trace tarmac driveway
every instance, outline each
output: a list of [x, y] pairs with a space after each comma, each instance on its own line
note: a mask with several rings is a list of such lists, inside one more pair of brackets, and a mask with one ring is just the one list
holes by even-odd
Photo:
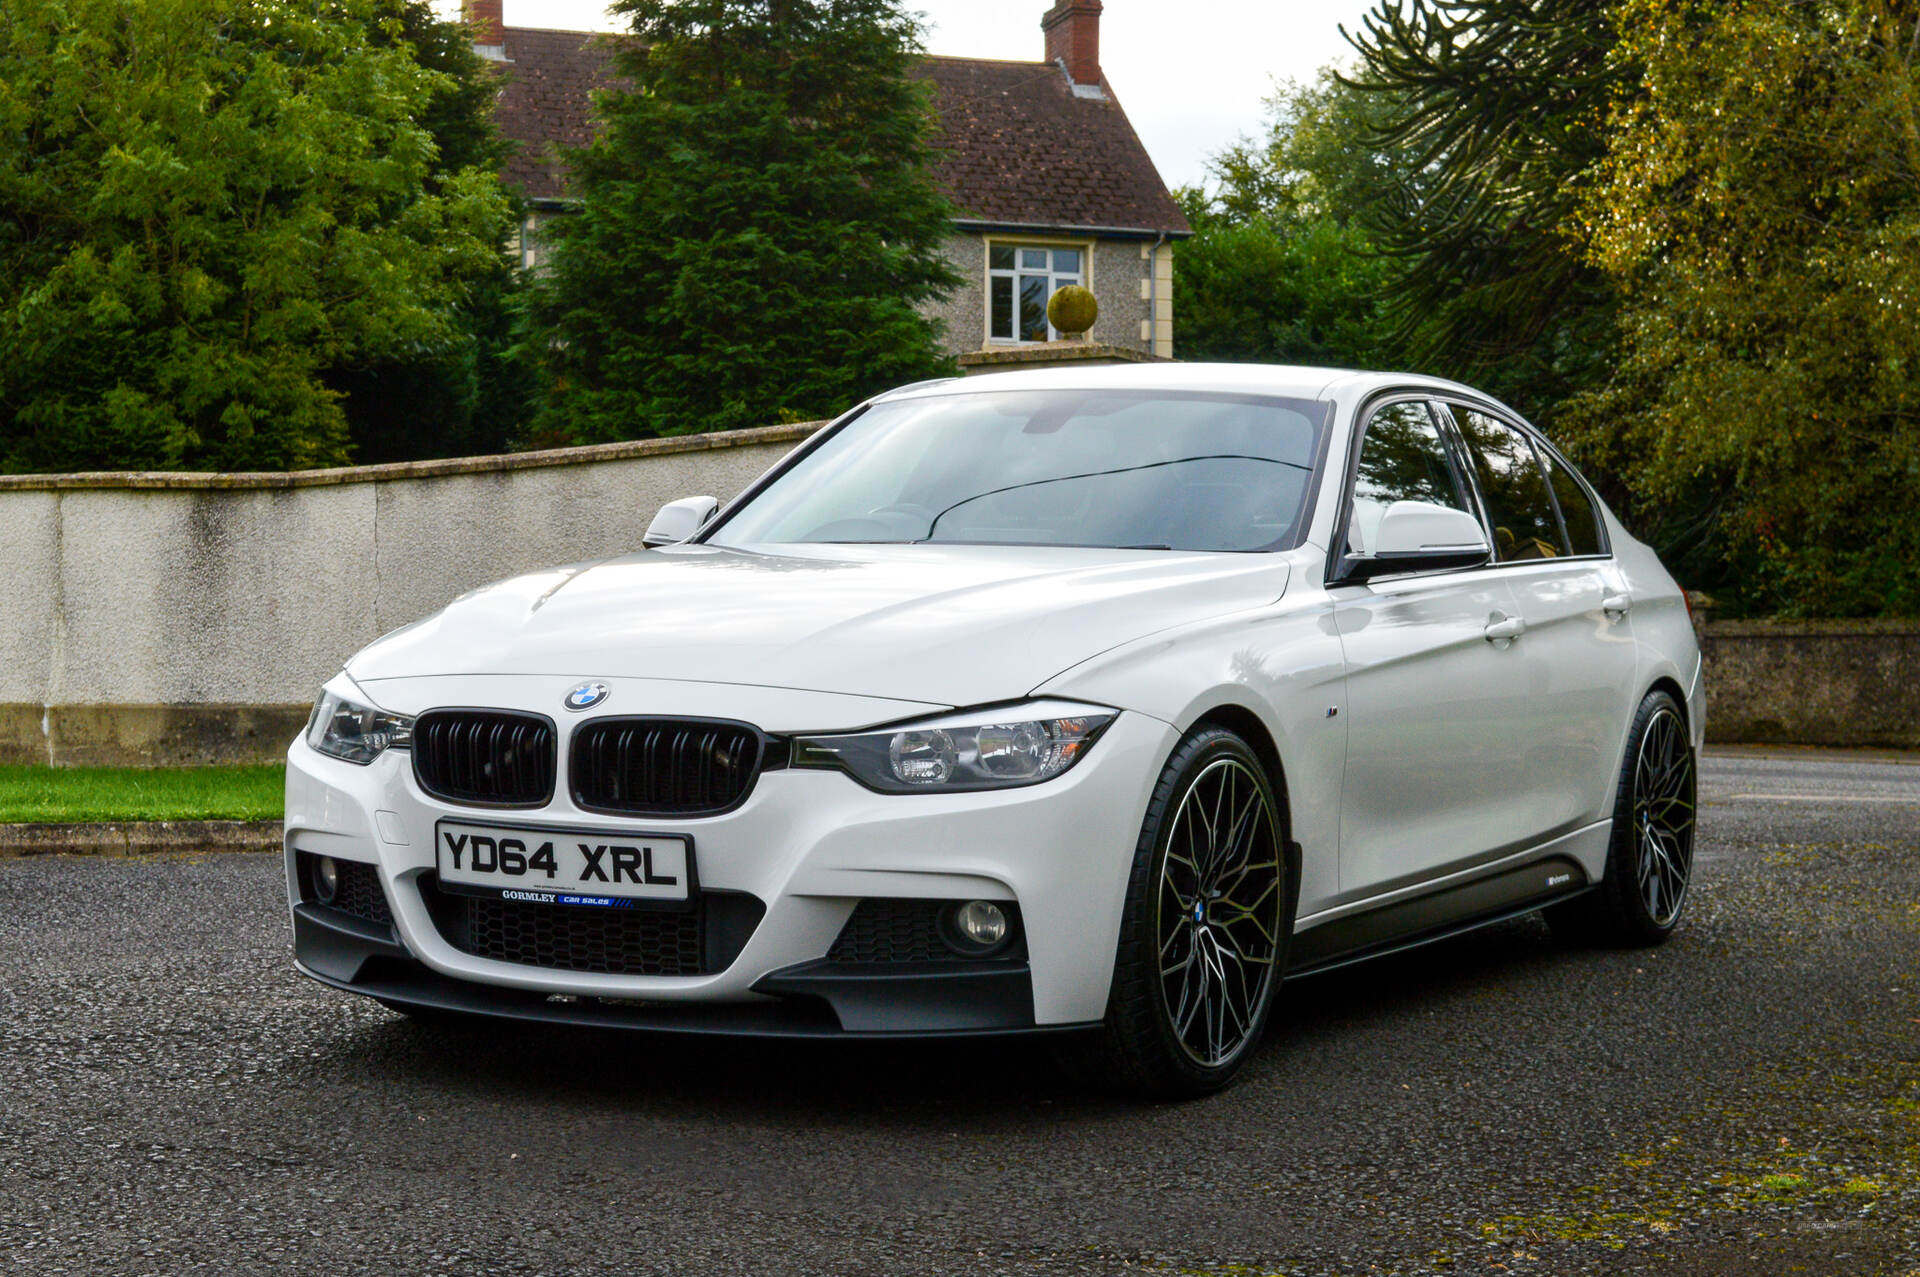
[[304, 981], [291, 969], [279, 864], [275, 857], [0, 860], [0, 1269], [37, 1272], [816, 1273], [1873, 1273], [1920, 1277], [1920, 765], [1804, 755], [1710, 758], [1704, 772], [1703, 842], [1690, 921], [1662, 950], [1626, 953], [1565, 950], [1534, 919], [1286, 987], [1281, 1018], [1239, 1087], [1197, 1104], [1142, 1109], [1076, 1095], [1035, 1047], [998, 1042], [909, 1047], [712, 1043], [575, 1032], [429, 1029]]

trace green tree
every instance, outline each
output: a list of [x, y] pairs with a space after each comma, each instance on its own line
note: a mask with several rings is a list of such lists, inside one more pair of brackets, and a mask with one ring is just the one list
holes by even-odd
[[1367, 202], [1363, 219], [1377, 250], [1404, 263], [1391, 280], [1391, 310], [1412, 363], [1484, 385], [1529, 412], [1550, 415], [1554, 404], [1604, 375], [1614, 300], [1607, 281], [1566, 233], [1577, 201], [1577, 182], [1605, 153], [1604, 122], [1615, 92], [1636, 81], [1631, 60], [1613, 56], [1616, 40], [1608, 0], [1383, 0], [1351, 38], [1362, 64], [1343, 80], [1360, 93], [1377, 96], [1384, 108], [1370, 113], [1367, 140], [1375, 150], [1410, 154], [1406, 183]]
[[[515, 260], [505, 251], [516, 209], [503, 211], [498, 240], [502, 250], [461, 280], [463, 301], [449, 310], [450, 337], [439, 344], [352, 361], [327, 370], [326, 384], [341, 394], [355, 459], [367, 463], [504, 451], [535, 410], [538, 384], [528, 361], [516, 357], [524, 289]], [[464, 172], [497, 172], [513, 148], [494, 124], [494, 105], [500, 86], [494, 65], [474, 51], [472, 31], [463, 23], [440, 19], [426, 0], [380, 0], [374, 41], [384, 47], [404, 43], [419, 64], [442, 77], [413, 119], [432, 136], [435, 159], [423, 179], [424, 190], [435, 194]]]
[[1358, 90], [1343, 80], [1333, 68], [1325, 68], [1309, 83], [1287, 82], [1264, 101], [1267, 115], [1263, 137], [1243, 140], [1216, 156], [1210, 166], [1218, 186], [1211, 210], [1234, 221], [1246, 221], [1259, 215], [1330, 219], [1341, 225], [1370, 223], [1378, 204], [1418, 197], [1430, 183], [1416, 151], [1405, 143], [1381, 142], [1405, 112], [1401, 100], [1390, 92]]
[[1625, 290], [1620, 368], [1608, 385], [1579, 401], [1578, 428], [1586, 450], [1627, 479], [1643, 521], [1743, 609], [1817, 615], [1920, 614], [1920, 244], [1920, 100], [1914, 79], [1920, 16], [1898, 0], [1623, 0], [1614, 13], [1623, 40], [1616, 60], [1644, 67], [1644, 89], [1621, 97], [1612, 115], [1610, 150], [1581, 202], [1594, 263]]
[[1288, 217], [1264, 212], [1239, 221], [1210, 210], [1204, 195], [1180, 193], [1195, 232], [1175, 256], [1176, 352], [1181, 359], [1298, 364], [1363, 368], [1399, 365], [1381, 298], [1391, 264], [1369, 252], [1364, 232], [1329, 217]]
[[477, 166], [437, 172], [433, 135], [418, 121], [448, 78], [417, 63], [390, 7], [363, 0], [294, 5], [222, 0], [9, 0], [0, 11], [0, 466], [11, 470], [95, 467], [298, 468], [347, 458], [347, 421], [327, 370], [405, 352], [437, 351], [459, 339], [451, 313], [497, 256], [506, 204], [493, 173]]
[[582, 212], [553, 222], [551, 269], [536, 293], [537, 312], [549, 327], [555, 393], [542, 420], [550, 433], [590, 441], [707, 431], [829, 415], [889, 385], [950, 373], [935, 327], [916, 308], [958, 282], [940, 252], [950, 230], [950, 209], [933, 186], [928, 167], [932, 114], [923, 87], [908, 77], [918, 51], [916, 26], [895, 0], [621, 0], [634, 35], [619, 54], [618, 72], [632, 87], [598, 97], [604, 124], [593, 142], [572, 157]]
[[1393, 337], [1385, 301], [1394, 263], [1374, 252], [1360, 216], [1371, 202], [1407, 184], [1403, 155], [1374, 149], [1366, 141], [1369, 113], [1380, 105], [1323, 73], [1313, 85], [1283, 85], [1269, 101], [1265, 136], [1230, 147], [1211, 162], [1216, 191], [1184, 190], [1178, 194], [1196, 234], [1175, 255], [1176, 349], [1181, 358], [1357, 367], [1402, 367], [1407, 363]]

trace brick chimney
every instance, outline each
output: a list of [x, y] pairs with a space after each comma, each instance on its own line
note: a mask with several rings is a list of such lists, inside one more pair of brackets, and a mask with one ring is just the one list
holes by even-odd
[[462, 18], [472, 31], [475, 48], [482, 56], [498, 59], [504, 58], [504, 0], [462, 0]]
[[1074, 85], [1098, 87], [1101, 81], [1099, 57], [1099, 22], [1103, 7], [1102, 0], [1058, 0], [1043, 17], [1042, 25], [1046, 40], [1046, 60], [1063, 64]]

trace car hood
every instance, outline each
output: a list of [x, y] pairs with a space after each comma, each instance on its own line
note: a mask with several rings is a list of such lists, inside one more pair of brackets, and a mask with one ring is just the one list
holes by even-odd
[[777, 552], [701, 546], [679, 547], [515, 577], [465, 595], [434, 616], [390, 634], [352, 658], [346, 672], [358, 682], [437, 675], [502, 674], [645, 678], [773, 686], [960, 706], [1019, 697], [1060, 671], [1116, 646], [1176, 626], [1273, 602], [1285, 589], [1289, 564], [1279, 555], [1020, 547], [894, 545], [777, 546]]

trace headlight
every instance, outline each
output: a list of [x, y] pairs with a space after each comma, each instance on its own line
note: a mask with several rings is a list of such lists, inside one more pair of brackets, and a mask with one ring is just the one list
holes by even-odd
[[1055, 778], [1075, 765], [1115, 716], [1115, 711], [1058, 702], [1037, 702], [866, 733], [794, 738], [792, 766], [806, 768], [842, 769], [866, 786], [889, 793], [970, 791], [1031, 785]]
[[409, 747], [413, 719], [347, 700], [331, 692], [324, 692], [316, 705], [307, 734], [307, 743], [318, 752], [361, 765], [369, 764], [387, 749]]

